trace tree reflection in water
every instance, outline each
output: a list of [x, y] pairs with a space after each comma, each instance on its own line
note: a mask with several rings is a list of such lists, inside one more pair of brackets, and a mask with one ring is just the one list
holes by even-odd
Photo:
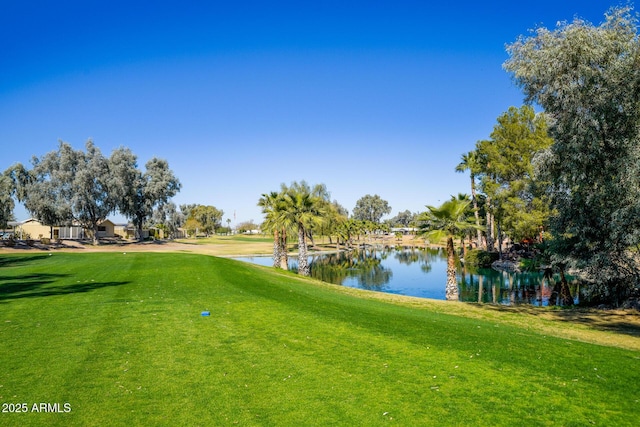
[[[446, 281], [446, 256], [443, 250], [429, 248], [368, 246], [365, 248], [337, 253], [317, 254], [310, 259], [311, 276], [323, 281], [340, 285], [356, 287], [363, 289], [429, 298], [444, 299], [444, 292]], [[507, 272], [490, 269], [473, 269], [459, 263], [458, 268], [458, 283], [460, 300], [466, 302], [508, 304], [554, 305], [559, 303], [558, 296], [553, 294], [553, 289], [559, 278], [554, 276], [547, 277], [541, 272]], [[570, 283], [572, 295], [578, 295], [577, 282]], [[270, 265], [270, 257], [260, 261], [265, 265]], [[246, 261], [260, 263], [259, 260], [250, 258]], [[291, 264], [292, 271], [296, 269], [295, 260]]]
[[[554, 287], [560, 279], [556, 274], [547, 278], [543, 272], [517, 272], [499, 271], [491, 269], [472, 269], [463, 267], [459, 274], [460, 300], [466, 302], [497, 303], [509, 305], [518, 304], [529, 304], [539, 306], [560, 305], [560, 297], [553, 292]], [[572, 295], [576, 295], [575, 302], [578, 303], [579, 285], [577, 280], [569, 279]]]
[[389, 282], [393, 274], [391, 270], [381, 265], [382, 260], [388, 256], [388, 251], [371, 248], [366, 248], [343, 252], [327, 254], [314, 258], [311, 262], [311, 276], [317, 279], [327, 282], [337, 284], [343, 284], [346, 278], [353, 278], [357, 280], [359, 287], [363, 289], [381, 291]]

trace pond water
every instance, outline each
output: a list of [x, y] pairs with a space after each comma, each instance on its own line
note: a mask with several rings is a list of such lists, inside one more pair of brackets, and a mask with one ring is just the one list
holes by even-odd
[[[437, 249], [409, 248], [394, 248], [386, 247], [361, 249], [345, 252], [314, 255], [309, 257], [312, 277], [334, 284], [375, 291], [411, 296], [445, 300], [446, 266], [446, 255], [443, 250]], [[485, 269], [471, 270], [460, 265], [457, 272], [460, 300], [466, 302], [486, 302], [510, 305], [515, 304], [527, 304], [543, 306], [557, 303], [552, 298], [552, 290], [558, 278], [546, 279], [541, 272], [511, 273]], [[273, 266], [272, 259], [269, 255], [259, 257], [240, 257], [235, 259], [266, 266]], [[297, 270], [297, 258], [290, 256], [289, 263], [292, 270]], [[576, 283], [571, 283], [570, 288], [577, 301], [578, 288]]]

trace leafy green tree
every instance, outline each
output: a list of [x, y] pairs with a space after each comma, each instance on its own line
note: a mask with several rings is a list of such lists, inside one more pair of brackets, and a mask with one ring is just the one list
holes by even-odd
[[386, 200], [381, 199], [379, 195], [365, 195], [357, 201], [352, 215], [354, 219], [379, 223], [382, 217], [383, 216], [391, 212], [391, 208]]
[[184, 224], [184, 228], [186, 229], [187, 235], [188, 237], [192, 237], [197, 238], [202, 227], [202, 226], [195, 218], [191, 217], [187, 217]]
[[192, 236], [197, 237], [198, 231], [202, 226], [191, 216], [191, 211], [196, 208], [197, 204], [182, 204], [178, 206], [180, 211], [184, 217], [184, 221], [183, 226], [186, 230], [188, 236]]
[[185, 224], [186, 218], [182, 212], [178, 210], [176, 204], [171, 202], [159, 205], [155, 210], [152, 218], [155, 225], [160, 226], [165, 230], [169, 238], [175, 238], [179, 228]]
[[127, 148], [120, 148], [112, 153], [110, 160], [112, 172], [111, 176], [113, 191], [118, 195], [118, 208], [121, 213], [132, 220], [135, 227], [138, 238], [142, 239], [142, 230], [146, 221], [152, 217], [154, 209], [167, 203], [181, 188], [181, 184], [170, 169], [167, 160], [153, 158], [146, 163], [144, 172], [138, 170], [136, 156]]
[[85, 152], [78, 150], [73, 158], [72, 163], [64, 172], [68, 174], [75, 173], [68, 182], [70, 190], [67, 194], [70, 199], [71, 210], [74, 218], [83, 228], [90, 230], [94, 244], [98, 244], [98, 225], [106, 220], [108, 216], [116, 211], [118, 201], [117, 196], [110, 185], [112, 179], [109, 161], [93, 143], [90, 139], [85, 145]]
[[6, 173], [12, 180], [14, 193], [18, 201], [22, 202], [29, 213], [43, 224], [50, 227], [50, 237], [53, 238], [53, 226], [63, 224], [70, 223], [73, 219], [70, 203], [70, 195], [68, 190], [70, 186], [69, 182], [74, 173], [74, 168], [70, 173], [65, 169], [76, 162], [72, 159], [77, 155], [69, 145], [61, 142], [58, 151], [53, 151], [40, 158], [34, 156], [31, 161], [33, 167], [29, 170], [19, 163], [11, 167]]
[[[489, 140], [478, 141], [475, 153], [475, 173], [481, 177], [481, 187], [489, 202], [488, 213], [497, 217], [499, 247], [501, 251], [503, 230], [513, 240], [535, 239], [549, 216], [548, 202], [540, 189], [542, 183], [536, 180], [534, 172], [534, 158], [549, 148], [554, 141], [548, 136], [547, 120], [544, 114], [536, 114], [532, 107], [524, 106], [520, 108], [512, 107], [498, 118]], [[493, 224], [493, 219], [489, 218], [488, 223]]]
[[332, 204], [334, 208], [337, 215], [341, 217], [348, 217], [349, 213], [347, 209], [340, 204], [337, 200], [333, 200]]
[[182, 204], [179, 206], [180, 212], [186, 217], [184, 218], [189, 218], [191, 215], [191, 211], [197, 206], [199, 206], [196, 204]]
[[554, 262], [562, 269], [567, 265], [574, 265], [583, 271], [585, 279], [591, 281], [590, 290], [600, 298], [617, 301], [639, 288], [640, 268], [637, 259], [637, 249], [640, 245], [640, 124], [640, 66], [640, 47], [637, 18], [630, 5], [611, 9], [598, 27], [581, 19], [560, 23], [554, 31], [541, 27], [529, 36], [522, 36], [507, 47], [509, 57], [504, 66], [524, 92], [528, 101], [535, 102], [553, 117], [549, 131], [555, 142], [541, 162], [540, 171], [550, 184], [548, 191], [555, 214], [549, 222], [554, 239], [550, 242]]
[[36, 156], [32, 160], [33, 168], [29, 170], [19, 163], [14, 165], [5, 172], [5, 176], [10, 178], [12, 187], [10, 195], [14, 194], [18, 201], [23, 203], [29, 213], [40, 220], [42, 224], [50, 226], [50, 237], [53, 238], [53, 226], [72, 221], [71, 211], [67, 201], [63, 199], [55, 182], [59, 175], [54, 171], [48, 171], [44, 164]]
[[460, 234], [468, 230], [477, 227], [468, 219], [467, 214], [470, 203], [470, 199], [461, 199], [453, 198], [445, 202], [440, 207], [426, 206], [428, 211], [421, 214], [419, 219], [423, 222], [421, 229], [421, 234], [431, 241], [436, 242], [446, 238], [447, 265], [446, 300], [458, 300], [459, 295], [456, 277], [456, 269], [455, 265], [456, 257], [454, 245], [454, 238]]
[[19, 197], [29, 212], [45, 224], [51, 226], [74, 221], [91, 232], [94, 244], [98, 243], [97, 235], [98, 225], [117, 209], [117, 195], [113, 190], [109, 162], [90, 139], [85, 144], [86, 152], [75, 150], [66, 142], [60, 142], [58, 150], [49, 153], [40, 158], [32, 158], [33, 170], [27, 171], [20, 165], [15, 165], [15, 173]]
[[14, 201], [12, 195], [14, 192], [13, 187], [14, 189], [13, 183], [8, 172], [7, 173], [0, 175], [0, 228], [6, 228], [7, 222], [13, 218]]
[[110, 158], [106, 158], [92, 140], [88, 140], [85, 145], [85, 151], [75, 150], [67, 143], [61, 141], [57, 150], [32, 159], [32, 169], [28, 170], [20, 164], [13, 166], [8, 174], [12, 179], [17, 199], [24, 203], [26, 209], [45, 225], [54, 226], [75, 222], [91, 232], [94, 244], [98, 243], [97, 234], [99, 225], [111, 214], [118, 210], [126, 216], [132, 217], [139, 227], [152, 215], [153, 207], [166, 201], [178, 191], [180, 185], [168, 168], [168, 164], [164, 161], [154, 159], [147, 163], [147, 171], [142, 175], [137, 169], [136, 158], [128, 148], [120, 148], [115, 150]]
[[221, 226], [221, 221], [224, 214], [223, 210], [219, 210], [213, 206], [207, 205], [197, 205], [190, 210], [188, 219], [194, 220], [199, 226], [199, 230], [208, 236], [216, 232], [214, 231]]
[[410, 227], [411, 223], [416, 219], [417, 215], [407, 210], [404, 211], [399, 213], [388, 221], [389, 225], [392, 227]]
[[[338, 230], [339, 224], [347, 220], [348, 216], [348, 210], [347, 210], [335, 200], [330, 203], [326, 202], [323, 202], [324, 205], [321, 212], [322, 218], [320, 229], [320, 233], [329, 237], [329, 243], [333, 244], [332, 237], [334, 236], [338, 236]], [[338, 247], [339, 249], [339, 237], [337, 242]]]

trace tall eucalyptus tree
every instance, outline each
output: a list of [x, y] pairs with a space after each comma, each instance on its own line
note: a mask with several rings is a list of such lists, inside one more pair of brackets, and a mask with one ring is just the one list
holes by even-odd
[[113, 152], [111, 158], [106, 158], [92, 140], [85, 142], [85, 151], [73, 149], [70, 144], [60, 141], [58, 150], [50, 152], [39, 158], [35, 156], [32, 160], [33, 169], [29, 170], [19, 164], [12, 167], [9, 173], [13, 179], [18, 200], [24, 203], [26, 209], [36, 218], [48, 226], [63, 225], [74, 222], [91, 232], [94, 244], [98, 244], [98, 226], [111, 214], [118, 210], [125, 215], [137, 218], [137, 223], [141, 225], [152, 213], [153, 206], [165, 202], [179, 190], [180, 184], [169, 170], [166, 161], [154, 159], [147, 163], [147, 171], [143, 174], [137, 170], [136, 158], [129, 149], [119, 148]]
[[371, 195], [367, 194], [359, 199], [356, 203], [356, 205], [353, 210], [353, 218], [358, 220], [374, 222], [378, 224], [383, 216], [390, 213], [392, 209], [386, 200], [382, 199], [379, 195]]
[[91, 232], [94, 244], [98, 243], [98, 224], [106, 220], [107, 216], [115, 211], [117, 204], [117, 197], [112, 190], [108, 161], [89, 139], [85, 144], [86, 152], [75, 150], [66, 142], [60, 142], [58, 150], [50, 152], [40, 158], [34, 157], [32, 161], [33, 168], [29, 170], [18, 164], [13, 168], [18, 188], [18, 199], [24, 203], [26, 209], [39, 220], [48, 226], [60, 225], [74, 221]]
[[11, 220], [13, 216], [14, 202], [12, 195], [14, 192], [14, 188], [13, 183], [10, 177], [10, 173], [8, 171], [7, 173], [0, 175], [0, 228], [6, 228], [7, 222]]
[[522, 36], [507, 47], [509, 57], [504, 66], [524, 92], [527, 100], [538, 103], [552, 117], [550, 132], [555, 141], [540, 168], [550, 184], [549, 193], [555, 214], [551, 219], [552, 243], [557, 264], [574, 264], [586, 273], [584, 277], [592, 282], [590, 289], [602, 298], [616, 301], [640, 287], [640, 268], [636, 249], [640, 244], [640, 42], [638, 34], [638, 18], [630, 5], [610, 9], [598, 27], [581, 19], [560, 23], [555, 30], [540, 27], [528, 36]]
[[128, 148], [120, 148], [112, 153], [110, 160], [112, 172], [111, 178], [113, 190], [118, 196], [118, 209], [125, 216], [131, 219], [136, 229], [137, 238], [142, 239], [142, 230], [146, 221], [152, 217], [154, 209], [167, 203], [181, 189], [181, 184], [170, 169], [167, 160], [153, 158], [146, 163], [144, 173], [138, 169], [136, 157]]
[[[14, 165], [4, 173], [12, 180], [12, 193], [18, 201], [23, 203], [28, 212], [43, 224], [50, 227], [50, 238], [53, 238], [53, 227], [59, 225], [71, 222], [73, 218], [69, 202], [62, 193], [61, 189], [60, 152], [51, 152], [42, 159], [35, 157], [31, 160], [33, 167], [30, 171], [19, 163]], [[53, 157], [58, 161], [48, 161]]]
[[62, 171], [67, 177], [68, 186], [63, 186], [69, 200], [73, 217], [83, 228], [90, 230], [94, 245], [98, 243], [98, 230], [99, 224], [106, 220], [108, 216], [116, 211], [118, 203], [117, 193], [113, 189], [109, 161], [94, 144], [92, 140], [88, 140], [85, 145], [85, 152], [79, 150], [67, 158], [70, 163]]
[[166, 232], [169, 238], [175, 238], [179, 228], [183, 226], [186, 220], [186, 218], [182, 212], [178, 210], [177, 206], [172, 202], [167, 202], [169, 203], [162, 204], [155, 208], [152, 219], [155, 225], [163, 228]]

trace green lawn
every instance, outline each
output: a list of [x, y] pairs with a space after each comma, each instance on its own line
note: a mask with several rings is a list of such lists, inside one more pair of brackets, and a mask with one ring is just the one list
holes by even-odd
[[[610, 426], [637, 425], [640, 408], [640, 352], [551, 337], [533, 329], [502, 322], [498, 311], [489, 319], [469, 318], [423, 307], [359, 297], [361, 293], [226, 259], [191, 254], [115, 253], [0, 255], [0, 401], [6, 411], [25, 403], [28, 413], [0, 413], [0, 425], [173, 425], [404, 425], [519, 425]], [[32, 408], [41, 403], [58, 403], [62, 412], [66, 402], [69, 413], [33, 413]], [[210, 310], [210, 317], [200, 316], [203, 310]]]

